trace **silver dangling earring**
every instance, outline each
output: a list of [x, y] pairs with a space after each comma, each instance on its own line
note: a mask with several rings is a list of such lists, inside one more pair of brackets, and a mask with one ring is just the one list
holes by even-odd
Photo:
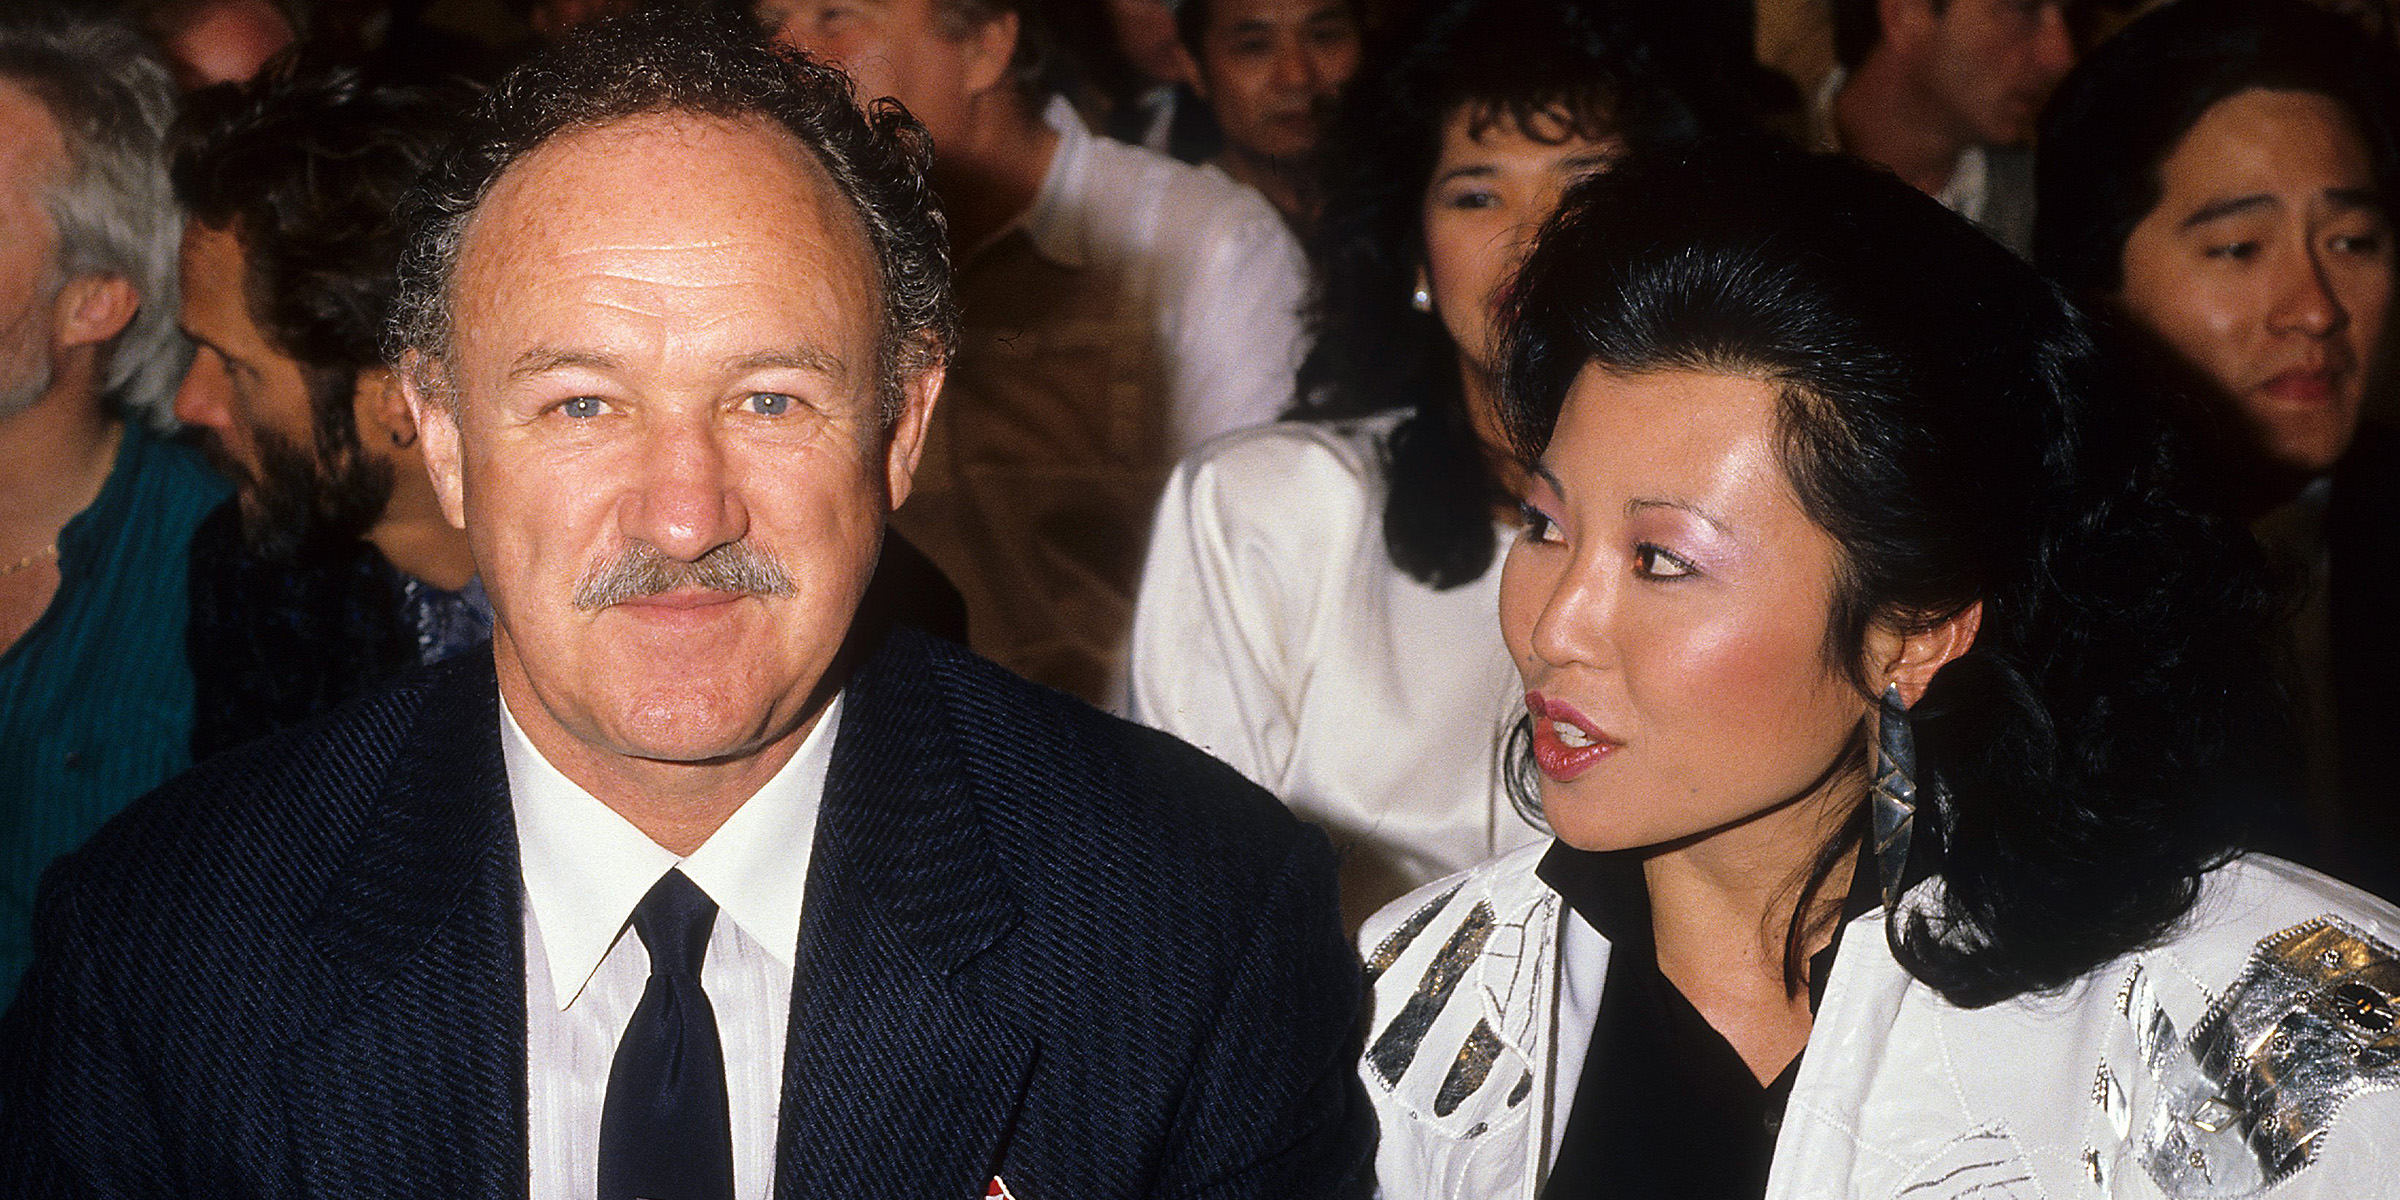
[[1879, 702], [1879, 717], [1870, 795], [1873, 847], [1887, 920], [1895, 910], [1904, 879], [1918, 805], [1917, 766], [1911, 722], [1896, 684], [1889, 684]]
[[1433, 310], [1433, 301], [1428, 282], [1421, 268], [1411, 295], [1411, 306], [1417, 312], [1430, 314]]

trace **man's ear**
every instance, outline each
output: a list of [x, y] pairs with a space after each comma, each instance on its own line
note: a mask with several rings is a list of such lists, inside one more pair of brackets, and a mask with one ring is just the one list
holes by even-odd
[[1980, 629], [1981, 605], [1978, 601], [1932, 627], [1917, 632], [1877, 637], [1875, 689], [1880, 696], [1885, 685], [1897, 685], [1905, 706], [1914, 707], [1940, 669], [1970, 649]]
[[397, 450], [415, 445], [419, 439], [418, 424], [398, 373], [386, 366], [378, 365], [361, 369], [355, 377], [353, 403], [355, 424], [361, 441], [372, 455], [385, 453], [384, 446]]
[[971, 96], [979, 96], [1004, 84], [1021, 34], [1019, 15], [1004, 11], [995, 15], [967, 35], [962, 46], [965, 92]]
[[[443, 374], [447, 368], [425, 360], [418, 351], [409, 351], [398, 365], [396, 373], [409, 417], [419, 435], [426, 467], [445, 518], [454, 528], [464, 529], [464, 513], [460, 415], [454, 407], [461, 402]], [[443, 395], [429, 395], [425, 385], [439, 381]]]
[[943, 366], [933, 366], [902, 382], [902, 410], [886, 431], [886, 479], [889, 510], [896, 511], [912, 492], [914, 476], [920, 463], [930, 417], [938, 401], [945, 374]]
[[80, 275], [64, 283], [54, 302], [54, 350], [103, 345], [124, 330], [141, 306], [141, 295], [124, 277], [114, 274]]

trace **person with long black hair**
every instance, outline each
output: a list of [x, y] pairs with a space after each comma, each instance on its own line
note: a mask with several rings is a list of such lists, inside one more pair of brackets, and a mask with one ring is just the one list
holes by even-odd
[[2255, 550], [2239, 526], [2187, 502], [2179, 438], [2146, 406], [2122, 402], [2118, 367], [2064, 296], [1998, 245], [1896, 178], [1845, 160], [1745, 144], [1627, 159], [1567, 197], [1514, 285], [1503, 366], [1507, 425], [1532, 484], [1499, 592], [1501, 629], [1527, 690], [1531, 804], [1556, 837], [1421, 889], [1377, 914], [1361, 934], [1374, 996], [1361, 1073], [1379, 1113], [1384, 1197], [1568, 1197], [2355, 1196], [2388, 1194], [2400, 1167], [2400, 908], [2283, 861], [2236, 854], [2224, 773], [2276, 713], [2265, 667], [2272, 608]]
[[1319, 244], [1314, 346], [1301, 369], [1296, 420], [1231, 436], [1192, 454], [1173, 475], [1158, 513], [1137, 607], [1131, 661], [1133, 715], [1214, 752], [1330, 830], [1345, 849], [1344, 904], [1352, 922], [1411, 887], [1537, 837], [1511, 810], [1500, 784], [1499, 739], [1516, 714], [1514, 675], [1491, 625], [1497, 546], [1513, 527], [1525, 480], [1507, 449], [1496, 405], [1493, 310], [1528, 238], [1568, 184], [1632, 146], [1689, 138], [1707, 120], [1659, 68], [1661, 50], [1621, 7], [1526, 0], [1465, 0], [1438, 11], [1350, 110]]

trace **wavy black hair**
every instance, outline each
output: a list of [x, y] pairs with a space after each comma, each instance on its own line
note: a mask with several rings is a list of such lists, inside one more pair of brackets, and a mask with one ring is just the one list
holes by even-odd
[[[1913, 710], [1921, 791], [1945, 796], [1929, 825], [1942, 888], [1895, 927], [1894, 950], [1914, 976], [1968, 1007], [2068, 984], [2106, 960], [2165, 936], [2196, 901], [2202, 874], [2230, 854], [2235, 832], [2212, 799], [2244, 736], [2278, 722], [2267, 637], [2274, 613], [2253, 545], [2242, 529], [2187, 501], [2178, 437], [2150, 405], [2121, 402], [2123, 366], [2098, 348], [2083, 317], [2059, 291], [1974, 227], [1883, 171], [1754, 141], [1632, 157], [1572, 193], [1529, 257], [1509, 311], [1504, 385], [1509, 426], [1526, 460], [1542, 455], [1574, 379], [1588, 367], [1625, 374], [1679, 369], [1759, 378], [1779, 390], [1784, 468], [1804, 509], [1841, 547], [1824, 653], [1871, 696], [1863, 645], [1870, 629], [1927, 630], [1979, 603], [1981, 627], [1969, 651], [1940, 669]], [[1787, 972], [1827, 875], [1856, 848], [1857, 817], [1820, 852], [1787, 938]]]
[[450, 147], [402, 202], [399, 219], [408, 237], [384, 351], [396, 363], [414, 353], [419, 385], [436, 397], [453, 398], [442, 366], [451, 347], [450, 287], [466, 227], [489, 190], [510, 166], [557, 136], [647, 114], [668, 113], [764, 121], [788, 132], [826, 172], [838, 193], [859, 217], [877, 267], [882, 319], [878, 366], [885, 417], [897, 416], [904, 380], [946, 362], [956, 342], [957, 317], [944, 219], [927, 177], [933, 149], [923, 127], [894, 100], [876, 100], [861, 111], [846, 75], [788, 48], [770, 46], [739, 14], [652, 8], [592, 23], [509, 72], [485, 96]]
[[189, 96], [170, 143], [175, 195], [193, 221], [237, 234], [248, 270], [243, 289], [254, 321], [272, 347], [298, 363], [310, 392], [320, 462], [346, 462], [359, 458], [353, 398], [357, 374], [384, 361], [380, 338], [394, 311], [395, 271], [405, 240], [393, 211], [447, 142], [476, 96], [470, 86], [391, 86], [371, 80], [357, 67], [307, 62], [287, 54], [248, 84], [218, 84]]
[[2330, 98], [2351, 116], [2364, 143], [2375, 183], [2387, 202], [2400, 194], [2400, 62], [2389, 43], [2365, 35], [2354, 22], [2299, 0], [2178, 0], [2140, 17], [2084, 59], [2064, 81], [2044, 112], [2036, 155], [2037, 210], [2034, 247], [2036, 266], [2086, 303], [2121, 290], [2124, 244], [2162, 196], [2161, 167], [2193, 126], [2216, 103], [2250, 89], [2309, 92]]
[[1464, 110], [1481, 126], [1508, 124], [1529, 131], [1536, 117], [1558, 117], [1566, 135], [1647, 144], [1685, 140], [1734, 116], [1690, 97], [1734, 93], [1713, 87], [1699, 55], [1650, 28], [1636, 5], [1530, 0], [1452, 0], [1360, 77], [1329, 146], [1327, 202], [1312, 249], [1319, 284], [1310, 315], [1315, 341], [1299, 370], [1295, 418], [1334, 421], [1396, 410], [1412, 410], [1390, 435], [1383, 534], [1389, 560], [1409, 576], [1439, 589], [1471, 582], [1489, 570], [1497, 547], [1490, 508], [1508, 501], [1486, 467], [1460, 392], [1457, 348], [1438, 317], [1411, 308], [1412, 283], [1423, 260], [1422, 209], [1446, 122]]

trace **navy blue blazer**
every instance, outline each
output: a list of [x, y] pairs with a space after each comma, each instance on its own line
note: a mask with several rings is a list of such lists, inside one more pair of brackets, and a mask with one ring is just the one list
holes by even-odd
[[[1323, 839], [1225, 766], [1168, 737], [1111, 719], [932, 638], [893, 632], [851, 676], [806, 884], [780, 1121], [776, 1196], [979, 1198], [995, 1174], [1022, 1200], [1145, 1196], [1314, 1197], [1364, 1188], [1373, 1127], [1352, 1071], [1358, 972], [1338, 924], [1332, 857]], [[46, 877], [37, 911], [35, 965], [0, 1028], [0, 1195], [495, 1198], [528, 1194], [521, 884], [489, 654], [471, 654], [333, 716], [202, 765], [139, 802]]]

